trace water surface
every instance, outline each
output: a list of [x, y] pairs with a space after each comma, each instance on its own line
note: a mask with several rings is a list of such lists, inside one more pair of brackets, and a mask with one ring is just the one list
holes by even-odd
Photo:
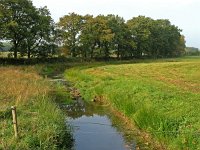
[[86, 103], [81, 100], [81, 98], [78, 99], [73, 102], [75, 103], [65, 106], [65, 110], [67, 114], [68, 118], [67, 119], [67, 123], [71, 125], [73, 130], [73, 136], [75, 140], [74, 147], [74, 149], [79, 150], [135, 150], [136, 148], [136, 143], [134, 139], [130, 140], [126, 139], [124, 133], [120, 131], [120, 129], [114, 121], [115, 118], [112, 119], [111, 115], [112, 115], [107, 107], [96, 104], [92, 102], [90, 103]]

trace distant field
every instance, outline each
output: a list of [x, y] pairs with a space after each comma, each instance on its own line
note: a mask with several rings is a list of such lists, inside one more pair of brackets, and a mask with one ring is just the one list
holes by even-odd
[[147, 61], [143, 63], [112, 64], [101, 63], [89, 65], [84, 65], [80, 67], [76, 67], [66, 71], [66, 78], [75, 83], [75, 86], [79, 88], [85, 99], [90, 100], [96, 96], [101, 96], [115, 108], [124, 113], [128, 117], [133, 120], [138, 127], [153, 135], [157, 139], [169, 146], [169, 149], [200, 149], [200, 57], [188, 57], [186, 58], [172, 59], [152, 61]]
[[6, 52], [0, 51], [0, 59], [2, 57], [3, 58], [8, 57], [9, 52]]

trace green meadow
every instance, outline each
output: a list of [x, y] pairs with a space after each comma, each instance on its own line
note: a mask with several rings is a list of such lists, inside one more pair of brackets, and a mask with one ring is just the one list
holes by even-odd
[[200, 149], [200, 106], [200, 57], [189, 57], [187, 58], [170, 59], [160, 60], [151, 60], [126, 62], [102, 63], [91, 63], [85, 64], [66, 70], [65, 75], [66, 79], [70, 81], [80, 90], [81, 94], [86, 100], [90, 101], [95, 97], [100, 97], [99, 99], [111, 105], [115, 109], [119, 111], [132, 121], [136, 126], [150, 135], [155, 139], [170, 149]]

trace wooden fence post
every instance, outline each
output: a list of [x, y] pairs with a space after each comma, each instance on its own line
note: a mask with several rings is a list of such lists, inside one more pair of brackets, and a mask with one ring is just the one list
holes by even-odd
[[13, 123], [13, 124], [15, 136], [17, 139], [18, 135], [18, 129], [17, 118], [16, 107], [14, 106], [11, 107], [12, 111]]

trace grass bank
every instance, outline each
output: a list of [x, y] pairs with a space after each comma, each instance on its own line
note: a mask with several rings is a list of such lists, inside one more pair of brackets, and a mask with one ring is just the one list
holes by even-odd
[[[71, 148], [72, 140], [69, 128], [66, 127], [65, 122], [65, 116], [62, 111], [58, 108], [57, 104], [61, 102], [57, 101], [66, 98], [62, 92], [62, 87], [54, 85], [39, 75], [38, 76], [38, 72], [42, 71], [45, 66], [37, 66], [0, 66], [0, 128], [0, 149], [62, 149], [66, 149]], [[11, 109], [9, 108], [13, 105], [17, 106], [17, 110], [19, 129], [19, 137], [17, 140], [14, 136], [12, 122]]]
[[77, 66], [66, 71], [66, 78], [74, 83], [77, 88], [79, 88], [82, 95], [86, 100], [91, 100], [96, 96], [103, 97], [103, 99], [107, 101], [116, 109], [123, 113], [135, 123], [141, 129], [149, 133], [159, 141], [167, 145], [169, 149], [193, 149], [195, 150], [200, 149], [200, 120], [199, 122], [200, 115], [200, 111], [199, 107], [200, 103], [200, 57], [194, 57], [192, 58], [188, 57], [188, 58], [160, 60], [155, 61], [149, 60], [142, 62], [135, 63], [129, 62], [126, 64], [114, 63], [116, 64], [108, 63], [100, 63]]

